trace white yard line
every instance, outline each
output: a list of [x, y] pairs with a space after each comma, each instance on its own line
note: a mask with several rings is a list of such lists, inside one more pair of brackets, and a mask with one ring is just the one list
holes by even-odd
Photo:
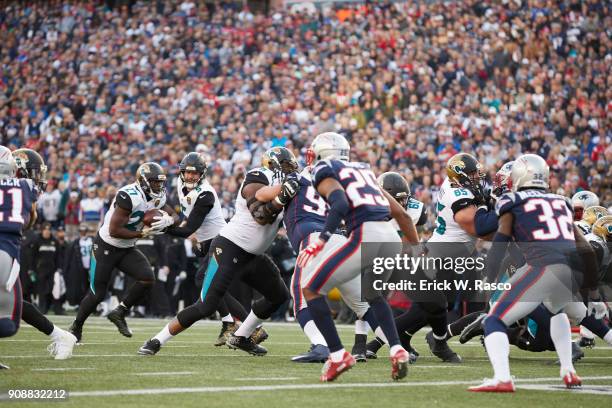
[[300, 377], [268, 377], [270, 378], [262, 377], [254, 377], [252, 378], [237, 378], [236, 381], [290, 381], [300, 379]]
[[603, 386], [593, 385], [585, 386], [579, 389], [568, 389], [561, 385], [541, 384], [526, 384], [522, 385], [519, 385], [515, 388], [521, 389], [541, 391], [547, 391], [566, 392], [580, 394], [607, 395], [612, 395], [612, 386]]
[[[291, 390], [312, 389], [317, 390], [335, 388], [385, 388], [408, 387], [441, 386], [447, 386], [460, 385], [464, 386], [476, 384], [478, 380], [470, 381], [448, 381], [395, 383], [391, 382], [381, 383], [342, 383], [320, 384], [286, 384], [251, 386], [238, 386], [184, 387], [140, 389], [70, 392], [70, 397], [104, 397], [134, 395], [150, 395], [173, 394], [196, 393], [211, 393], [244, 391], [248, 392], [257, 391], [284, 391]], [[560, 382], [560, 379], [556, 377], [545, 377], [541, 378], [528, 378], [514, 380], [517, 382], [526, 382], [530, 383], [539, 382]], [[612, 380], [612, 376], [595, 376], [593, 377], [583, 377], [583, 380]], [[602, 386], [603, 391], [598, 391], [599, 394], [607, 393], [609, 389], [612, 393], [612, 387], [604, 388]], [[548, 391], [551, 386], [544, 386]], [[574, 391], [578, 393], [583, 391]]]
[[30, 370], [33, 371], [72, 371], [91, 370], [95, 370], [95, 368], [91, 367], [78, 368], [74, 367], [66, 367], [64, 368], [34, 368]]
[[197, 372], [189, 371], [185, 371], [181, 372], [152, 372], [136, 373], [132, 373], [132, 375], [141, 376], [158, 376], [179, 375], [190, 375], [197, 374]]

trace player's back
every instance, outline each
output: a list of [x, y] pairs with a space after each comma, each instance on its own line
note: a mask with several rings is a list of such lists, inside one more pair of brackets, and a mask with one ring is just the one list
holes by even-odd
[[0, 179], [0, 249], [4, 250], [12, 256], [17, 257], [20, 248], [21, 238], [24, 229], [29, 223], [32, 206], [36, 199], [36, 191], [30, 179], [7, 178], [5, 179]]
[[285, 226], [290, 241], [295, 251], [299, 251], [300, 244], [310, 233], [322, 231], [326, 221], [328, 206], [326, 202], [317, 192], [312, 183], [312, 176], [309, 169], [304, 169], [298, 176], [298, 181], [300, 188], [297, 195], [285, 206], [284, 221]]
[[573, 220], [571, 205], [565, 197], [555, 194], [536, 189], [531, 189], [503, 195], [496, 204], [496, 211], [499, 217], [509, 212], [513, 214], [513, 237], [523, 252], [528, 264], [541, 264], [568, 263], [568, 258], [575, 249], [575, 240], [572, 220]]
[[373, 221], [384, 221], [390, 218], [390, 209], [388, 200], [382, 192], [375, 176], [367, 163], [347, 162], [333, 159], [320, 161], [313, 170], [313, 183], [316, 187], [323, 180], [327, 178], [333, 178], [341, 184], [345, 191], [350, 207], [349, 212], [345, 218], [346, 227], [349, 232], [358, 226], [366, 222]]

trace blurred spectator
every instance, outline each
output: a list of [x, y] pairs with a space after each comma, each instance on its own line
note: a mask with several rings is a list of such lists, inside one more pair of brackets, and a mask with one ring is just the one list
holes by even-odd
[[104, 213], [104, 200], [98, 196], [97, 188], [93, 186], [87, 190], [87, 197], [83, 198], [80, 203], [80, 211], [79, 220], [87, 225], [91, 230], [97, 230], [102, 220]]
[[39, 236], [33, 242], [32, 246], [33, 270], [36, 276], [35, 288], [35, 292], [38, 297], [38, 306], [41, 312], [46, 314], [53, 303], [53, 309], [56, 314], [62, 314], [62, 306], [59, 299], [53, 299], [52, 295], [52, 291], [54, 283], [54, 274], [63, 267], [61, 256], [61, 251], [59, 242], [53, 237], [50, 223], [45, 223]]
[[79, 236], [78, 232], [80, 224], [80, 210], [79, 193], [76, 191], [71, 191], [67, 202], [65, 208], [65, 215], [64, 222], [66, 234], [66, 238], [68, 241], [72, 241]]
[[78, 232], [79, 236], [70, 243], [66, 250], [66, 255], [64, 259], [64, 274], [66, 285], [66, 299], [70, 305], [78, 305], [85, 295], [88, 288], [89, 274], [93, 241], [92, 234], [94, 230], [90, 230], [86, 224], [82, 224], [78, 226]]
[[38, 198], [38, 206], [42, 214], [42, 220], [48, 222], [53, 228], [57, 228], [60, 224], [60, 210], [61, 192], [55, 186], [54, 182], [50, 181], [47, 186], [45, 192]]

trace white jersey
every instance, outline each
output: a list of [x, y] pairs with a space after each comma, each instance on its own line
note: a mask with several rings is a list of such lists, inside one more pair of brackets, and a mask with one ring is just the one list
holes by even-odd
[[[423, 203], [411, 197], [408, 201], [405, 209], [411, 218], [415, 226], [419, 226], [424, 224], [426, 220], [426, 209]], [[391, 219], [390, 222], [393, 227], [399, 232], [401, 231], [398, 224], [395, 219]]]
[[587, 222], [583, 220], [578, 220], [580, 221], [574, 221], [574, 224], [585, 236], [591, 233], [591, 227]]
[[142, 221], [146, 212], [153, 209], [161, 209], [166, 203], [166, 196], [147, 201], [145, 194], [137, 183], [133, 183], [122, 187], [117, 192], [104, 219], [103, 224], [99, 230], [99, 234], [103, 241], [110, 245], [121, 248], [129, 248], [135, 245], [137, 238], [131, 239], [114, 238], [110, 235], [109, 228], [110, 222], [115, 210], [117, 198], [124, 202], [131, 203], [131, 212], [128, 223], [124, 227], [134, 231], [141, 231], [144, 226]]
[[196, 202], [201, 195], [208, 193], [212, 194], [214, 198], [214, 202], [213, 206], [204, 219], [201, 225], [194, 233], [198, 242], [207, 241], [217, 236], [219, 232], [226, 224], [218, 197], [215, 190], [207, 180], [203, 180], [197, 187], [191, 190], [186, 194], [183, 193], [184, 184], [180, 177], [177, 179], [177, 189], [179, 201], [183, 215], [188, 218], [192, 211]]
[[477, 239], [465, 231], [460, 227], [454, 219], [454, 213], [465, 207], [465, 203], [475, 198], [471, 191], [465, 188], [452, 186], [450, 181], [447, 177], [438, 191], [436, 227], [429, 242], [473, 242]]
[[273, 177], [272, 171], [262, 167], [251, 170], [248, 172], [239, 190], [235, 205], [236, 211], [234, 215], [226, 226], [221, 229], [220, 235], [228, 239], [245, 251], [255, 255], [263, 254], [271, 244], [276, 236], [281, 221], [283, 217], [282, 211], [273, 223], [268, 225], [259, 225], [253, 218], [248, 208], [246, 200], [242, 195], [243, 186], [248, 177], [259, 178], [262, 184], [266, 184], [271, 186], [280, 184], [280, 181]]

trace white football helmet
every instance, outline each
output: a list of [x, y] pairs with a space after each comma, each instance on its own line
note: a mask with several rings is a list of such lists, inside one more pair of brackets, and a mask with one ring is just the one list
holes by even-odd
[[574, 211], [574, 220], [582, 220], [584, 210], [590, 207], [599, 205], [599, 199], [596, 194], [590, 191], [585, 190], [576, 193], [572, 198], [572, 204]]
[[535, 154], [525, 154], [516, 159], [513, 164], [510, 178], [512, 191], [515, 192], [523, 188], [538, 188], [549, 189], [549, 167], [543, 158]]
[[312, 165], [321, 160], [332, 158], [340, 160], [348, 161], [349, 159], [350, 146], [345, 137], [340, 134], [333, 132], [326, 132], [316, 136], [307, 152], [307, 165]]
[[15, 177], [17, 169], [17, 165], [12, 153], [8, 148], [4, 146], [0, 146], [0, 179], [3, 179]]

